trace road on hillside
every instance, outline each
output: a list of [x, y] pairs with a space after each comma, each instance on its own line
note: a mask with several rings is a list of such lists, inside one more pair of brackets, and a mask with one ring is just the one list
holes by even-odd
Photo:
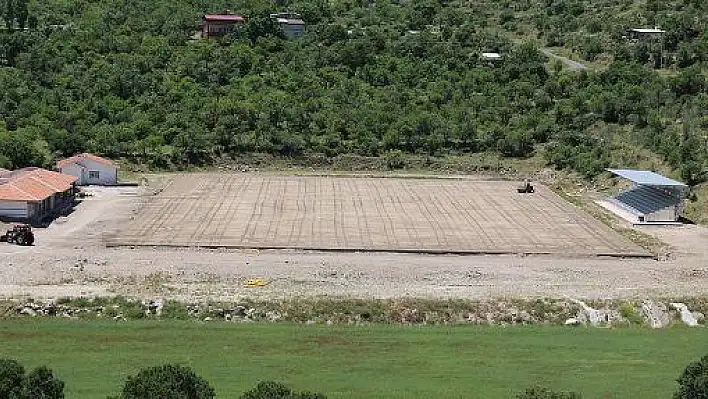
[[553, 53], [548, 49], [541, 49], [542, 53], [551, 58], [559, 60], [570, 68], [574, 70], [588, 70], [588, 67], [581, 63], [562, 56], [557, 55]]

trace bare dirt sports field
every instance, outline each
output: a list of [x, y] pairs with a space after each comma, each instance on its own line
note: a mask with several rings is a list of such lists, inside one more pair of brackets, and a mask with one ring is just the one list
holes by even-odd
[[[67, 296], [135, 296], [148, 299], [171, 298], [192, 301], [318, 297], [377, 298], [419, 297], [423, 298], [572, 297], [584, 299], [708, 296], [708, 229], [698, 226], [637, 228], [671, 245], [670, 254], [656, 259], [590, 256], [600, 251], [637, 250], [624, 239], [541, 187], [531, 197], [516, 194], [512, 183], [459, 180], [344, 179], [332, 189], [331, 180], [314, 176], [302, 181], [296, 176], [250, 173], [233, 175], [147, 175], [148, 186], [133, 188], [86, 188], [91, 194], [69, 216], [58, 219], [47, 228], [35, 228], [36, 242], [31, 248], [0, 243], [0, 297], [48, 299]], [[294, 249], [255, 250], [251, 249], [155, 246], [106, 246], [118, 240], [150, 235], [157, 241], [179, 243], [213, 243], [218, 239], [245, 242], [305, 246], [311, 245], [410, 248], [511, 251], [506, 254], [443, 254], [364, 251], [325, 251]], [[240, 187], [228, 188], [227, 182], [243, 182], [241, 189], [254, 194], [220, 201], [220, 195]], [[304, 212], [322, 204], [322, 215], [344, 214], [344, 219], [316, 219]], [[198, 220], [212, 216], [220, 202], [228, 218], [216, 218], [206, 224]], [[244, 281], [260, 277], [270, 282], [265, 287], [247, 288]], [[362, 220], [367, 220], [372, 238], [360, 236]], [[258, 194], [259, 186], [270, 182], [272, 195]], [[296, 194], [315, 192], [315, 187], [331, 197]], [[469, 220], [474, 213], [484, 213], [476, 222]], [[433, 200], [450, 211], [435, 210]], [[291, 234], [292, 226], [303, 225], [301, 231]], [[333, 189], [339, 196], [334, 211]], [[538, 206], [546, 213], [528, 212]], [[165, 215], [161, 208], [175, 207]], [[510, 222], [501, 215], [515, 215]], [[143, 221], [143, 215], [159, 219]], [[513, 223], [523, 224], [514, 232]], [[375, 184], [382, 198], [377, 199]], [[530, 251], [549, 252], [533, 255]]]
[[537, 254], [641, 256], [648, 253], [560, 198], [545, 187], [537, 185], [535, 194], [518, 194], [513, 183], [500, 181], [477, 181], [462, 179], [412, 179], [222, 174], [189, 174], [173, 178], [161, 193], [148, 201], [133, 221], [110, 242], [114, 245], [147, 246], [192, 246], [238, 248], [442, 253]]

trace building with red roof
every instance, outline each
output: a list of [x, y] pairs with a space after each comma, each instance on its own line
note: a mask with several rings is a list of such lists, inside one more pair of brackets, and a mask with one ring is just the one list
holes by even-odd
[[222, 36], [232, 31], [237, 25], [244, 24], [246, 21], [243, 16], [227, 12], [223, 14], [206, 14], [203, 16], [202, 33], [202, 37], [205, 38]]
[[56, 165], [56, 169], [63, 174], [74, 176], [77, 180], [77, 185], [116, 185], [118, 181], [118, 164], [112, 160], [88, 153], [83, 153], [58, 161]]
[[30, 167], [12, 171], [0, 170], [0, 218], [7, 220], [18, 220], [32, 222], [38, 222], [71, 208], [74, 201], [76, 177], [39, 168]]

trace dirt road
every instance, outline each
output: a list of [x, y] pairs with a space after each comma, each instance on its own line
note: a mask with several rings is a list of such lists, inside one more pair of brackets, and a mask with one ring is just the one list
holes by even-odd
[[556, 60], [559, 60], [573, 70], [579, 71], [584, 70], [588, 70], [587, 66], [581, 63], [559, 55], [555, 54], [549, 49], [541, 49], [541, 52], [547, 56]]
[[[173, 298], [191, 300], [236, 300], [240, 298], [286, 298], [296, 296], [340, 296], [370, 298], [385, 298], [406, 296], [448, 298], [530, 297], [535, 296], [594, 298], [630, 298], [708, 295], [708, 230], [697, 226], [674, 228], [647, 228], [642, 230], [656, 235], [675, 247], [667, 261], [561, 256], [455, 256], [373, 253], [324, 253], [301, 251], [240, 251], [150, 248], [105, 248], [105, 241], [133, 219], [144, 202], [144, 189], [95, 189], [95, 196], [87, 199], [68, 217], [58, 221], [48, 228], [36, 230], [37, 245], [27, 248], [0, 244], [0, 297], [55, 298], [65, 296], [132, 295], [147, 298]], [[244, 288], [243, 283], [248, 278], [264, 278], [271, 283], [262, 288]]]

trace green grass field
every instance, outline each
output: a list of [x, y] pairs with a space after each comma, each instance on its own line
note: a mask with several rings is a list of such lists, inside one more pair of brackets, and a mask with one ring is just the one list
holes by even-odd
[[585, 398], [669, 398], [676, 387], [675, 380], [686, 364], [708, 353], [708, 330], [679, 328], [655, 331], [644, 329], [595, 329], [542, 326], [532, 327], [485, 327], [319, 326], [177, 322], [163, 321], [110, 323], [51, 320], [3, 321], [0, 325], [0, 357], [17, 358], [28, 368], [46, 364], [67, 383], [67, 398], [101, 398], [117, 393], [126, 377], [143, 367], [170, 362], [185, 364], [210, 381], [220, 398], [233, 398], [262, 380], [279, 380], [296, 389], [320, 391], [333, 398], [509, 398], [523, 388], [536, 384], [556, 389], [581, 391]]

